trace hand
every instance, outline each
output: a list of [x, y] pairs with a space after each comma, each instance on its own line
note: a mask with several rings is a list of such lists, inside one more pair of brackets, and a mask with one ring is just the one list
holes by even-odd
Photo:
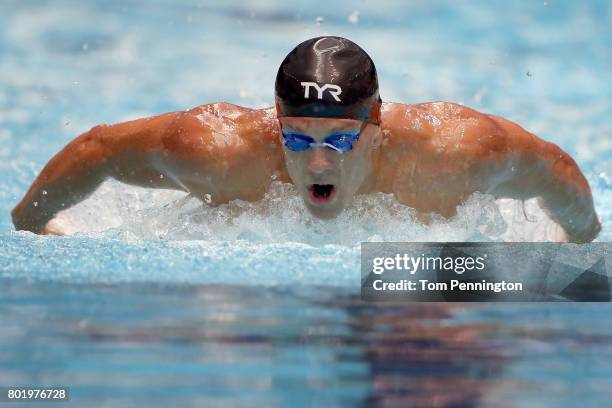
[[576, 231], [568, 232], [569, 242], [576, 243], [587, 243], [593, 241], [597, 237], [601, 230], [601, 224], [598, 219], [594, 219], [596, 220], [587, 228], [583, 229], [580, 231]]
[[44, 214], [41, 214], [41, 211], [32, 211], [32, 204], [24, 200], [17, 205], [11, 212], [13, 223], [17, 231], [21, 230], [30, 231], [39, 234], [44, 227], [47, 220], [44, 219]]

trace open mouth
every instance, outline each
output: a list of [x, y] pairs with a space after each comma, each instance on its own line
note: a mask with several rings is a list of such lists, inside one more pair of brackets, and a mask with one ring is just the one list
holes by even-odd
[[310, 193], [311, 198], [316, 202], [327, 202], [331, 200], [335, 194], [336, 189], [334, 185], [330, 184], [311, 184], [308, 189]]

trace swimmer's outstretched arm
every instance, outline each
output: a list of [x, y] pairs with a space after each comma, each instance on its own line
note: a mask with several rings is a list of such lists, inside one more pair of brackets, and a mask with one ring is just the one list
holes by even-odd
[[[152, 150], [158, 150], [165, 130], [176, 118], [176, 112], [151, 118], [138, 120], [110, 126], [103, 125], [95, 127], [74, 139], [48, 162], [37, 177], [21, 201], [12, 211], [13, 222], [17, 230], [26, 230], [41, 234], [47, 223], [59, 212], [83, 200], [95, 190], [103, 180], [112, 175], [119, 176], [120, 171], [114, 171], [117, 166], [126, 167], [131, 159], [133, 169], [140, 177], [148, 166], [138, 166], [137, 162], [143, 158], [136, 157]], [[160, 182], [156, 180], [154, 186]]]
[[489, 116], [507, 133], [509, 159], [506, 163], [505, 173], [510, 175], [505, 182], [498, 184], [493, 191], [497, 195], [522, 199], [538, 197], [543, 208], [553, 220], [563, 227], [570, 242], [579, 243], [589, 242], [596, 238], [602, 227], [597, 217], [589, 184], [576, 163], [567, 153], [554, 144], [542, 140], [512, 122], [497, 116]]
[[277, 171], [281, 158], [270, 139], [274, 132], [274, 121], [268, 119], [265, 111], [253, 111], [228, 104], [210, 104], [187, 111], [175, 112], [113, 125], [97, 126], [73, 140], [48, 162], [20, 202], [11, 213], [16, 230], [26, 230], [38, 233], [53, 232], [44, 229], [59, 211], [70, 207], [85, 199], [109, 176], [126, 183], [147, 187], [182, 190], [200, 197], [211, 193], [214, 202], [222, 202], [238, 198], [250, 200], [259, 198], [265, 191], [273, 173]]

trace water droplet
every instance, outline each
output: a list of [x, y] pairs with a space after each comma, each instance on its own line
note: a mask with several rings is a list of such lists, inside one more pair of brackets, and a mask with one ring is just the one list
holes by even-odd
[[46, 195], [49, 193], [45, 190], [42, 190], [42, 195]]
[[164, 179], [164, 175], [162, 174], [160, 174], [159, 177], [160, 179]]
[[37, 207], [38, 206], [38, 202], [36, 201], [34, 201], [33, 204], [34, 207]]
[[320, 26], [324, 21], [324, 18], [321, 16], [317, 16], [315, 20], [316, 24]]

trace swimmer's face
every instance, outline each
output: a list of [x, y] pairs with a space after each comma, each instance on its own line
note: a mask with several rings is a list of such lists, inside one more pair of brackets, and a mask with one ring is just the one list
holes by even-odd
[[283, 131], [297, 132], [309, 136], [319, 143], [323, 143], [326, 137], [332, 134], [343, 131], [361, 131], [358, 139], [351, 150], [341, 153], [327, 147], [311, 147], [302, 151], [293, 151], [287, 148], [282, 139], [288, 172], [294, 184], [303, 198], [308, 209], [313, 215], [322, 218], [332, 218], [338, 215], [345, 207], [349, 205], [356, 193], [367, 188], [365, 184], [373, 169], [373, 153], [378, 147], [380, 143], [380, 131], [378, 126], [357, 120], [347, 119], [309, 118], [299, 117], [283, 117], [279, 119]]

